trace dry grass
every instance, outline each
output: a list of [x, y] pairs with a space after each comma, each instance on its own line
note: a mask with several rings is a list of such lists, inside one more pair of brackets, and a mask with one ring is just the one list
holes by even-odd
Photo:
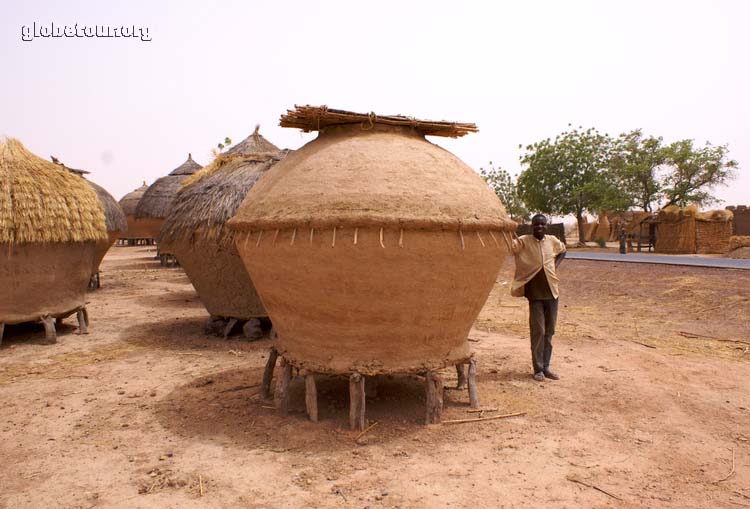
[[78, 242], [105, 240], [107, 235], [103, 205], [88, 182], [60, 166], [39, 157], [28, 151], [18, 140], [9, 139], [0, 142], [0, 243], [12, 244], [17, 243]]

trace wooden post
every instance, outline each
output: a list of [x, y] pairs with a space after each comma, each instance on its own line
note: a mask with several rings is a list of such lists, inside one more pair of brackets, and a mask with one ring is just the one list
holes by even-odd
[[426, 398], [426, 415], [425, 424], [437, 424], [441, 422], [441, 416], [443, 405], [443, 383], [441, 378], [437, 373], [431, 372], [427, 372], [425, 376]]
[[90, 322], [89, 321], [89, 317], [88, 312], [86, 307], [84, 305], [83, 309], [82, 307], [83, 315], [86, 326], [89, 326]]
[[475, 409], [480, 407], [479, 402], [477, 394], [476, 385], [476, 360], [473, 356], [469, 361], [468, 380], [468, 389], [471, 409]]
[[288, 415], [289, 395], [288, 389], [292, 376], [292, 366], [282, 357], [280, 364], [281, 370], [281, 375], [277, 381], [275, 395], [274, 393], [275, 405], [281, 414], [285, 416]]
[[56, 338], [55, 319], [50, 315], [46, 315], [40, 319], [44, 325], [45, 329], [45, 344], [53, 344], [57, 342]]
[[228, 322], [224, 330], [223, 335], [225, 339], [229, 336], [236, 324], [237, 324], [238, 320], [234, 318], [231, 318]]
[[318, 416], [317, 393], [315, 381], [315, 376], [312, 372], [305, 375], [305, 398], [306, 408], [308, 416], [312, 422], [318, 422]]
[[80, 309], [76, 312], [79, 328], [79, 335], [82, 334], [88, 334], [87, 329], [86, 321], [84, 317], [84, 313], [82, 309]]
[[464, 364], [456, 364], [457, 380], [457, 384], [456, 389], [461, 390], [466, 388], [466, 374]]
[[358, 373], [353, 373], [350, 377], [349, 389], [350, 391], [350, 408], [349, 417], [350, 429], [355, 430], [362, 431], [366, 428], [365, 409], [365, 380], [363, 376]]
[[0, 322], [0, 347], [2, 344], [5, 324], [2, 322]]
[[268, 399], [270, 397], [271, 393], [270, 389], [278, 354], [277, 350], [275, 348], [271, 347], [268, 360], [266, 364], [262, 379], [261, 388], [261, 394], [264, 399]]

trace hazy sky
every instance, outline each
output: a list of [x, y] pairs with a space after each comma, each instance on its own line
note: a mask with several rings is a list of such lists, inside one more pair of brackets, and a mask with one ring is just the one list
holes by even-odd
[[[278, 127], [279, 115], [295, 104], [324, 104], [337, 108], [431, 119], [475, 122], [481, 131], [456, 140], [431, 138], [477, 169], [491, 161], [516, 174], [520, 170], [518, 146], [556, 135], [571, 123], [615, 134], [638, 127], [669, 142], [691, 137], [698, 143], [729, 144], [730, 155], [740, 163], [739, 177], [728, 187], [716, 190], [726, 204], [750, 203], [750, 29], [750, 1], [620, 1], [408, 2], [333, 2], [173, 1], [108, 2], [94, 1], [45, 2], [0, 0], [0, 135], [16, 137], [41, 158], [55, 155], [70, 166], [91, 171], [90, 179], [106, 187], [116, 198], [173, 170], [191, 153], [201, 165], [211, 161], [210, 149], [226, 136], [238, 143], [259, 124], [265, 137], [281, 147], [297, 148], [316, 136]], [[135, 38], [62, 37], [22, 40], [22, 26], [32, 27], [97, 25], [147, 27], [151, 42]]]

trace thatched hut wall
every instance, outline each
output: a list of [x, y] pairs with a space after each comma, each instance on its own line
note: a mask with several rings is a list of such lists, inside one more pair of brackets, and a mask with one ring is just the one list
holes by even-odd
[[669, 254], [691, 254], [696, 252], [696, 223], [695, 219], [696, 213], [696, 208], [689, 208], [681, 209], [677, 207], [667, 207], [658, 213], [655, 221], [657, 225], [657, 235], [655, 248], [655, 252]]
[[[468, 334], [494, 283], [496, 275], [509, 252], [508, 236], [517, 225], [507, 217], [503, 205], [475, 172], [449, 152], [427, 141], [418, 121], [409, 118], [406, 126], [384, 125], [372, 114], [349, 125], [327, 124], [326, 112], [319, 110], [299, 126], [313, 131], [319, 124], [320, 136], [278, 163], [250, 191], [229, 226], [239, 231], [236, 245], [279, 335], [276, 346], [280, 354], [292, 365], [322, 372], [368, 374], [433, 370], [466, 360], [469, 354]], [[450, 124], [437, 126], [456, 136]]]
[[184, 185], [177, 193], [170, 211], [165, 220], [158, 241], [160, 245], [168, 245], [191, 281], [210, 315], [247, 320], [268, 315], [237, 251], [234, 232], [226, 227], [226, 223], [234, 214], [247, 193], [264, 173], [285, 154], [260, 135], [256, 129], [255, 133], [220, 156], [213, 162], [184, 181]]
[[595, 241], [600, 238], [602, 238], [606, 241], [608, 241], [610, 234], [610, 222], [608, 218], [605, 214], [600, 214], [594, 231], [592, 235], [591, 241]]
[[11, 139], [0, 143], [0, 255], [2, 259], [0, 272], [0, 323], [15, 323], [38, 320], [43, 316], [64, 317], [85, 305], [85, 294], [91, 273], [96, 243], [107, 238], [106, 225], [103, 207], [92, 187], [84, 180], [60, 166], [42, 159], [25, 149], [20, 142]]
[[103, 259], [109, 249], [127, 230], [127, 220], [124, 212], [117, 201], [104, 188], [93, 182], [87, 181], [89, 185], [93, 188], [102, 204], [105, 215], [105, 220], [108, 236], [106, 240], [97, 241], [96, 245], [95, 254], [92, 266], [92, 273], [96, 274]]

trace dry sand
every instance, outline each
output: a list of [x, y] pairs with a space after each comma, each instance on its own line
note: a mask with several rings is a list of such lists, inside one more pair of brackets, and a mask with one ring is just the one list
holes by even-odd
[[[368, 418], [379, 423], [357, 441], [347, 427], [348, 382], [330, 377], [319, 381], [321, 423], [305, 420], [302, 380], [294, 380], [291, 415], [282, 418], [258, 394], [258, 385], [270, 342], [206, 337], [201, 330], [207, 315], [181, 269], [160, 269], [152, 247], [113, 248], [102, 263], [102, 289], [89, 296], [90, 334], [80, 336], [69, 318], [56, 345], [42, 346], [43, 331], [17, 327], [8, 330], [0, 354], [0, 507], [12, 507], [723, 507], [750, 506], [750, 397], [748, 373], [750, 317], [750, 272], [726, 270], [566, 260], [561, 268], [563, 294], [553, 362], [563, 380], [539, 384], [530, 378], [525, 302], [507, 295], [512, 262], [505, 267], [470, 336], [479, 360], [479, 397], [488, 414], [526, 412], [522, 417], [466, 424], [423, 426], [424, 398], [421, 382], [413, 377], [381, 378], [377, 398], [368, 398]], [[469, 418], [467, 393], [447, 390], [444, 419]]]

